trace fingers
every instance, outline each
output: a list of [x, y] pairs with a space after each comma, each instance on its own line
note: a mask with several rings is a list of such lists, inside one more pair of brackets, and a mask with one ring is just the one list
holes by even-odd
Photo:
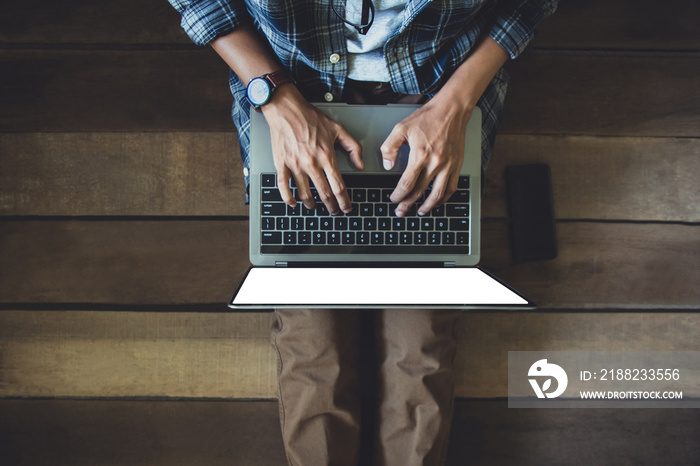
[[384, 169], [389, 170], [393, 168], [398, 157], [399, 150], [406, 140], [406, 131], [404, 126], [399, 122], [392, 130], [392, 131], [382, 145], [380, 149], [382, 156]]
[[295, 207], [297, 203], [296, 204], [296, 200], [292, 194], [289, 184], [291, 174], [285, 166], [278, 170], [277, 179], [277, 185], [281, 196], [283, 201], [290, 206]]
[[418, 209], [418, 215], [426, 215], [434, 208], [446, 202], [456, 190], [458, 182], [458, 173], [448, 174], [444, 172], [440, 172], [434, 179], [432, 189], [430, 193], [423, 203]]
[[340, 144], [348, 153], [350, 159], [355, 167], [361, 170], [364, 170], [364, 164], [362, 158], [362, 147], [358, 141], [353, 137], [350, 134], [342, 125], [338, 125], [337, 130], [337, 140]]

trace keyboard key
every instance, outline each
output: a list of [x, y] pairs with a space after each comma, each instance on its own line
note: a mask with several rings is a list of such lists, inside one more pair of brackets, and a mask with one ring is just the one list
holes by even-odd
[[413, 231], [418, 230], [420, 229], [421, 219], [416, 217], [412, 218], [407, 218], [406, 221], [406, 226], [407, 230]]
[[421, 219], [421, 230], [424, 231], [432, 231], [434, 228], [434, 219], [432, 218], [425, 218]]
[[377, 219], [373, 218], [365, 218], [363, 224], [364, 230], [372, 231], [377, 229]]
[[346, 216], [351, 217], [355, 217], [359, 215], [359, 210], [357, 202], [351, 205], [351, 212], [347, 213]]
[[333, 218], [329, 217], [323, 217], [319, 219], [320, 221], [320, 229], [323, 230], [332, 230], [334, 225], [333, 222]]
[[320, 219], [313, 217], [308, 217], [310, 218], [306, 218], [306, 225], [305, 229], [308, 230], [317, 230], [319, 225], [318, 220]]
[[381, 198], [381, 191], [378, 189], [369, 189], [367, 192], [367, 199], [368, 201], [373, 203], [380, 202]]
[[265, 230], [274, 230], [275, 228], [275, 219], [272, 217], [263, 217], [262, 220], [262, 229]]
[[359, 208], [360, 216], [373, 216], [374, 212], [373, 205], [368, 203], [362, 203]]
[[384, 203], [378, 203], [374, 205], [374, 215], [378, 217], [388, 216], [388, 204]]
[[352, 202], [366, 202], [366, 189], [356, 188], [352, 190]]
[[469, 218], [451, 218], [449, 221], [449, 229], [453, 231], [469, 231]]
[[416, 232], [414, 235], [414, 240], [415, 244], [426, 244], [427, 237], [427, 233], [425, 232]]
[[455, 233], [453, 232], [443, 232], [442, 243], [444, 245], [451, 245], [455, 244]]
[[348, 229], [348, 219], [344, 217], [337, 217], [334, 219], [335, 223], [335, 230], [343, 231]]
[[261, 183], [263, 187], [275, 187], [276, 185], [276, 175], [274, 174], [262, 174], [261, 177]]
[[334, 232], [328, 232], [327, 235], [327, 240], [328, 244], [340, 244], [341, 238], [341, 233], [333, 231]]
[[381, 245], [384, 244], [384, 233], [382, 232], [373, 232], [371, 235], [371, 244], [377, 245]]
[[438, 230], [443, 231], [448, 229], [448, 219], [444, 218], [439, 218], [435, 219], [435, 229]]
[[470, 187], [470, 180], [468, 176], [460, 176], [458, 180], [458, 189], [469, 189]]
[[301, 212], [301, 206], [302, 204], [298, 202], [296, 206], [294, 207], [287, 205], [287, 216], [299, 216]]
[[453, 193], [453, 194], [448, 201], [448, 203], [469, 203], [469, 190], [458, 190]]
[[446, 204], [446, 213], [448, 217], [469, 217], [469, 204]]
[[402, 232], [399, 234], [400, 240], [400, 244], [412, 244], [413, 240], [413, 233], [411, 232]]
[[317, 189], [313, 187], [311, 187], [310, 190], [312, 197], [317, 203], [320, 203], [321, 201], [320, 196], [318, 193]]
[[262, 201], [271, 201], [273, 202], [282, 201], [282, 198], [280, 192], [275, 188], [263, 188], [261, 198], [262, 196]]
[[350, 245], [355, 244], [355, 233], [353, 232], [343, 232], [342, 235], [342, 243], [344, 244], [348, 244]]
[[369, 244], [370, 237], [370, 233], [365, 231], [359, 231], [361, 232], [357, 232], [356, 238], [357, 244]]
[[298, 244], [303, 245], [307, 245], [311, 244], [311, 232], [307, 231], [303, 231], [298, 233]]
[[396, 231], [400, 231], [405, 230], [406, 223], [406, 219], [405, 218], [401, 218], [395, 217], [396, 218], [392, 218], [393, 230]]
[[296, 244], [297, 233], [295, 232], [285, 232], [284, 235], [284, 244]]
[[381, 192], [381, 202], [387, 203], [391, 203], [390, 196], [393, 191], [392, 189], [382, 189]]
[[296, 231], [305, 229], [304, 228], [305, 222], [303, 218], [297, 217], [291, 219], [291, 229]]
[[302, 210], [301, 212], [303, 216], [313, 216], [315, 215], [315, 211], [311, 209], [309, 209], [304, 205], [302, 203]]
[[322, 231], [315, 231], [317, 232], [313, 232], [312, 237], [313, 235], [313, 244], [326, 244], [326, 233]]
[[277, 220], [277, 230], [288, 230], [290, 226], [290, 219], [286, 217], [278, 217]]
[[437, 207], [432, 210], [431, 215], [434, 217], [444, 217], [445, 215], [445, 209], [444, 205], [442, 205]]
[[439, 245], [441, 241], [441, 233], [439, 232], [429, 232], [428, 235], [428, 244], [433, 245]]
[[325, 205], [319, 202], [316, 207], [315, 212], [316, 216], [326, 216], [330, 215], [330, 213]]
[[469, 233], [467, 232], [457, 232], [456, 235], [456, 244], [461, 245], [465, 245], [469, 244]]
[[398, 239], [399, 233], [397, 232], [386, 232], [385, 235], [385, 240], [386, 244], [391, 245], [398, 244]]
[[383, 218], [379, 218], [377, 224], [378, 229], [381, 230], [391, 230], [392, 220], [392, 219], [391, 219], [387, 217]]
[[358, 230], [362, 230], [362, 219], [360, 218], [350, 218], [349, 221], [349, 226], [350, 230], [354, 230], [354, 231]]
[[262, 203], [262, 215], [267, 216], [282, 216], [286, 214], [286, 204], [282, 203]]
[[280, 232], [263, 232], [262, 237], [262, 244], [281, 244], [282, 242], [282, 233]]

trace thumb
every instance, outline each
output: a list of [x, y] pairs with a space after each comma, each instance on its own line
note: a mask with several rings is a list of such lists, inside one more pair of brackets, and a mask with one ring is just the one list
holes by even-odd
[[382, 156], [384, 169], [389, 170], [394, 167], [395, 164], [398, 157], [398, 153], [400, 148], [406, 140], [405, 134], [402, 128], [397, 124], [382, 145], [380, 149]]

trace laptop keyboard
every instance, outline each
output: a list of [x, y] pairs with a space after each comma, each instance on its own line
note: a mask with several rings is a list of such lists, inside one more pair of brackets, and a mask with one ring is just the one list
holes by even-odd
[[[400, 218], [395, 215], [396, 204], [391, 203], [389, 198], [399, 179], [400, 175], [386, 175], [344, 174], [343, 178], [349, 193], [353, 209], [351, 213], [331, 216], [312, 186], [311, 190], [317, 205], [316, 209], [309, 210], [299, 201], [294, 209], [283, 202], [276, 184], [276, 173], [261, 174], [261, 247], [271, 246], [277, 251], [283, 249], [291, 251], [299, 247], [307, 248], [352, 247], [362, 246], [387, 248], [381, 252], [391, 252], [393, 248], [405, 251], [406, 247], [420, 246], [424, 252], [448, 246], [452, 249], [458, 246], [462, 251], [469, 246], [470, 207], [469, 202], [469, 176], [459, 177], [458, 189], [445, 204], [432, 210], [427, 216], [416, 215], [417, 207], [429, 194], [428, 190], [404, 217]], [[292, 194], [298, 199], [295, 185], [292, 180]]]

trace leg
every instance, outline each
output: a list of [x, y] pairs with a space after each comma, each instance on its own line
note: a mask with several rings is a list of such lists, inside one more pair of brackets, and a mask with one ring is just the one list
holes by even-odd
[[379, 443], [376, 453], [376, 464], [384, 466], [393, 465], [411, 466], [444, 464], [452, 419], [454, 383], [453, 361], [456, 350], [456, 341], [453, 334], [455, 324], [461, 312], [456, 310], [394, 310], [384, 310], [379, 329], [379, 336], [383, 361], [380, 371]]
[[279, 406], [283, 438], [289, 464], [293, 466], [322, 465], [356, 465], [359, 446], [360, 408], [356, 367], [357, 354], [358, 314], [352, 311], [312, 310], [306, 309], [276, 310], [277, 319], [273, 326], [272, 341], [278, 356]]

